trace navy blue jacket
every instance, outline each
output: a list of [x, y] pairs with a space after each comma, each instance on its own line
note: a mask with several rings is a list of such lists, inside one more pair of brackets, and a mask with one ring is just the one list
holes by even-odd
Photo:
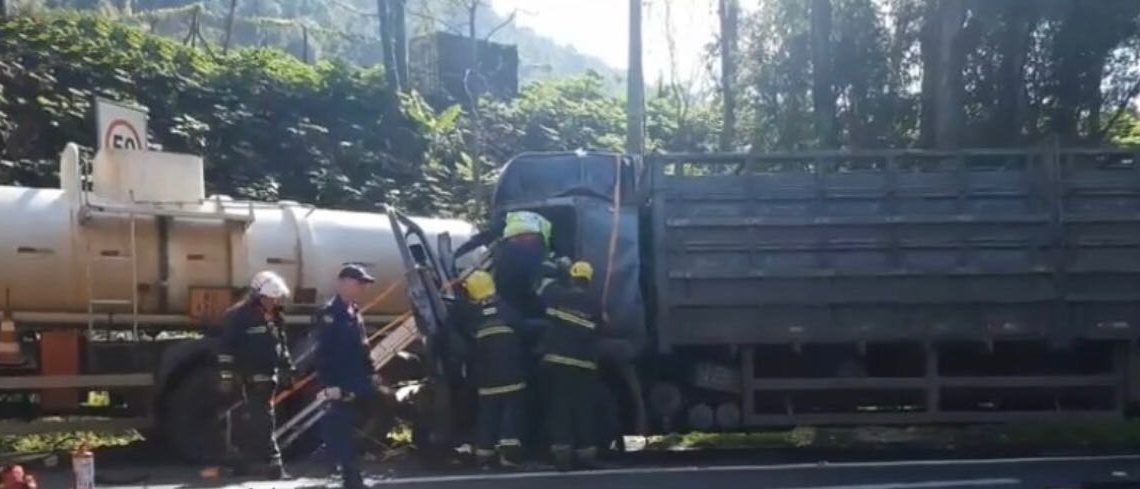
[[359, 396], [371, 395], [373, 390], [372, 377], [374, 369], [370, 357], [364, 325], [357, 305], [348, 303], [336, 296], [317, 312], [315, 320], [317, 330], [316, 373], [319, 381], [326, 387], [337, 387], [344, 391], [353, 393]]

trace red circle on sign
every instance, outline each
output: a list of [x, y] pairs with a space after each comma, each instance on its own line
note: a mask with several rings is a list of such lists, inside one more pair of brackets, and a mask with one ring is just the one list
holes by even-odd
[[137, 145], [138, 149], [143, 149], [142, 141], [136, 129], [127, 121], [123, 119], [116, 119], [109, 124], [104, 137], [103, 147], [111, 147], [111, 135], [113, 134], [114, 130], [121, 126], [125, 127], [133, 137]]

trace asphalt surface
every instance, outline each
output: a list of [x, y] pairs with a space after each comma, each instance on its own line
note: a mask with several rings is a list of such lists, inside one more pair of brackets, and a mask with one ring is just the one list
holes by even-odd
[[[641, 465], [597, 471], [561, 473], [548, 471], [513, 473], [456, 473], [437, 475], [402, 475], [374, 470], [369, 473], [370, 487], [391, 488], [521, 489], [526, 488], [557, 489], [609, 488], [638, 489], [928, 489], [995, 488], [1003, 489], [1140, 488], [1140, 455], [1044, 457], [970, 460], [953, 459], [903, 460], [864, 462], [815, 462], [782, 464], [684, 465], [655, 466]], [[201, 480], [193, 468], [153, 467], [146, 469], [151, 477], [146, 482], [132, 485], [99, 485], [99, 489], [174, 489], [191, 488], [258, 489], [298, 489], [340, 487], [322, 478], [312, 477], [283, 482], [223, 481], [213, 484]], [[41, 488], [52, 489], [71, 487], [67, 472], [40, 473]], [[101, 472], [106, 477], [127, 477], [140, 469], [117, 469]], [[316, 467], [298, 467], [300, 473], [317, 473]]]

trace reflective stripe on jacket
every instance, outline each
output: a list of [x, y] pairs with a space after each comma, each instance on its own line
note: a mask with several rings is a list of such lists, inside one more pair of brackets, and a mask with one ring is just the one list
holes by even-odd
[[548, 279], [543, 281], [538, 290], [539, 295], [546, 307], [544, 315], [549, 324], [541, 342], [540, 348], [542, 362], [579, 368], [595, 369], [598, 355], [598, 329], [599, 307], [585, 289], [564, 286], [559, 281]]
[[493, 296], [480, 304], [465, 303], [460, 305], [461, 320], [466, 324], [475, 340], [475, 353], [471, 365], [480, 395], [498, 395], [517, 391], [525, 388], [524, 361], [521, 339], [514, 329], [505, 323], [499, 316], [497, 298]]

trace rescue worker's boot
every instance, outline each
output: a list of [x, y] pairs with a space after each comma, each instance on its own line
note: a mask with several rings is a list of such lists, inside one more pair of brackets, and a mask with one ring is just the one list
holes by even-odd
[[568, 446], [562, 445], [558, 445], [551, 448], [553, 462], [556, 468], [561, 471], [567, 471], [573, 469], [573, 450]]
[[268, 466], [265, 470], [265, 477], [269, 480], [279, 481], [282, 480], [289, 480], [293, 478], [285, 469], [282, 464], [275, 464]]
[[608, 468], [602, 463], [597, 459], [597, 451], [596, 447], [589, 447], [575, 450], [575, 467], [588, 470], [598, 470]]
[[477, 468], [484, 471], [489, 471], [494, 469], [496, 465], [496, 461], [495, 459], [496, 453], [494, 450], [481, 448], [475, 450], [475, 463]]
[[499, 447], [499, 466], [504, 469], [511, 470], [519, 470], [521, 467], [521, 446], [517, 445], [503, 445]]

